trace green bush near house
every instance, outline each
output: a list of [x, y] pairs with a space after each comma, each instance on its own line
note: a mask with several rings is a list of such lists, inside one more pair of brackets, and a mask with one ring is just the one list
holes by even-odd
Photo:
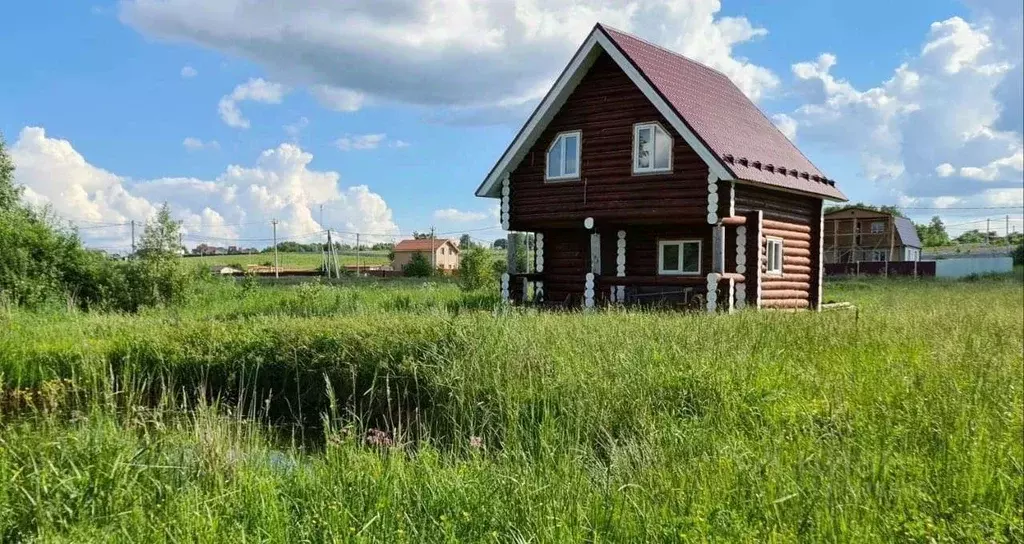
[[416, 252], [411, 255], [410, 262], [404, 265], [402, 269], [404, 275], [408, 277], [428, 277], [434, 274], [435, 271], [424, 254]]

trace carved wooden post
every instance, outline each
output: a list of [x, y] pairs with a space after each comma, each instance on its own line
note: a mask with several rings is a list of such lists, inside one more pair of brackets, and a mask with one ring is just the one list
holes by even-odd
[[[596, 278], [600, 271], [600, 239], [598, 233], [593, 232], [590, 239], [591, 259], [590, 271], [585, 275], [584, 308], [588, 309], [594, 307], [595, 285]], [[593, 230], [594, 226], [594, 219], [588, 216], [584, 221], [584, 227], [588, 230]]]
[[744, 281], [738, 282], [735, 286], [735, 308], [741, 310], [745, 308], [746, 304], [746, 286], [749, 280], [747, 275], [746, 256], [747, 239], [746, 238], [746, 225], [741, 225], [737, 227], [736, 236], [736, 272], [744, 275]]
[[[537, 233], [535, 241], [535, 271], [539, 274], [544, 272], [544, 233]], [[534, 300], [537, 302], [542, 302], [544, 297], [544, 284], [543, 280], [538, 280], [535, 282], [534, 293]]]
[[725, 273], [725, 227], [721, 225], [717, 225], [712, 228], [712, 272]]
[[[617, 277], [625, 277], [626, 234], [626, 230], [619, 230], [617, 234], [617, 245], [616, 268], [616, 273]], [[612, 299], [618, 302], [624, 302], [624, 285], [619, 285], [615, 287], [615, 293]]]

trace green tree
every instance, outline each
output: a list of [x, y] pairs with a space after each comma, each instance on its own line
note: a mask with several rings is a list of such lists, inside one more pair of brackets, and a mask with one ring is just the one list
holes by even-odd
[[434, 271], [430, 263], [424, 254], [418, 252], [413, 254], [410, 260], [402, 269], [405, 276], [410, 277], [428, 277], [432, 275]]
[[460, 286], [467, 291], [475, 290], [494, 285], [496, 280], [494, 263], [495, 259], [492, 252], [486, 248], [474, 245], [462, 251], [460, 259], [459, 280]]
[[469, 234], [462, 234], [460, 238], [459, 246], [461, 251], [473, 247], [473, 243], [471, 238]]
[[983, 243], [985, 240], [985, 235], [977, 229], [973, 229], [963, 233], [954, 239], [958, 244], [970, 244]]
[[140, 256], [151, 258], [169, 258], [178, 256], [180, 247], [179, 240], [180, 224], [172, 219], [169, 205], [165, 202], [158, 211], [154, 219], [146, 223], [142, 236], [139, 251]]
[[2, 134], [0, 134], [0, 211], [11, 210], [19, 206], [22, 188], [14, 184], [14, 166], [13, 161], [7, 153], [4, 140]]
[[504, 238], [500, 238], [493, 241], [492, 247], [495, 249], [503, 249], [501, 250], [507, 249], [507, 240]]
[[928, 224], [915, 224], [916, 229], [924, 247], [932, 247], [949, 245], [950, 240], [944, 224], [939, 216], [934, 216]]

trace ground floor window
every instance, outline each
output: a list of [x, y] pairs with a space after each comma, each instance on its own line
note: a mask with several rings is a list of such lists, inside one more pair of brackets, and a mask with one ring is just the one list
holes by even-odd
[[887, 261], [887, 250], [872, 250], [871, 255], [871, 260], [875, 262], [883, 262]]
[[700, 240], [660, 240], [659, 248], [658, 273], [662, 275], [696, 275], [700, 273], [701, 244]]
[[783, 266], [783, 240], [780, 238], [767, 238], [766, 251], [767, 262], [766, 273], [771, 274], [782, 274]]

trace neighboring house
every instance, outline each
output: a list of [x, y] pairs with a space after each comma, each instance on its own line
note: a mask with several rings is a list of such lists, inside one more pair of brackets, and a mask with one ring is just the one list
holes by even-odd
[[533, 257], [527, 270], [515, 270], [515, 244], [510, 244], [510, 273], [502, 276], [502, 297], [518, 301], [533, 293], [533, 300], [590, 307], [600, 302], [636, 302], [659, 301], [700, 305], [710, 311], [746, 307], [819, 308], [821, 303], [821, 232], [823, 200], [846, 201], [844, 194], [810, 162], [724, 74], [672, 52], [598, 24], [475, 193], [480, 197], [501, 198], [501, 222], [506, 230], [533, 233]]
[[[459, 250], [452, 240], [445, 239], [412, 239], [400, 241], [394, 248], [394, 257], [392, 261], [392, 270], [400, 271], [411, 261], [414, 254], [420, 253], [439, 270], [449, 273], [459, 268]], [[431, 255], [433, 252], [433, 261]]]
[[862, 208], [848, 208], [826, 214], [824, 222], [824, 255], [826, 263], [884, 262], [901, 261], [920, 261], [922, 244], [918, 236], [916, 228], [909, 219], [885, 212]]

